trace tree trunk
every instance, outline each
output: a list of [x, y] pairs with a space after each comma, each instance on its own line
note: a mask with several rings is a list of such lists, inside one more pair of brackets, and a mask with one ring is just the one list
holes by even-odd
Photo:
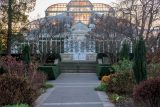
[[7, 37], [7, 54], [10, 55], [11, 53], [11, 44], [12, 30], [12, 0], [8, 0], [8, 29], [7, 34], [8, 32]]

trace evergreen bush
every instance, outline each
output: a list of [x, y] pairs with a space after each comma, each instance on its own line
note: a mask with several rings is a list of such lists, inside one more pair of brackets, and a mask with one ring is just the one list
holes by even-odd
[[129, 47], [128, 43], [124, 42], [123, 45], [123, 46], [120, 52], [120, 58], [121, 60], [125, 59], [129, 59]]
[[23, 60], [25, 64], [29, 64], [30, 62], [30, 47], [27, 45], [25, 45], [22, 51], [22, 60]]
[[146, 48], [145, 43], [142, 37], [137, 43], [135, 47], [133, 66], [134, 75], [137, 83], [139, 84], [140, 82], [146, 80], [147, 78], [146, 63]]
[[115, 72], [127, 71], [125, 70], [129, 71], [132, 71], [133, 63], [133, 62], [127, 59], [122, 59], [124, 60], [121, 60], [117, 63], [111, 66], [114, 68]]

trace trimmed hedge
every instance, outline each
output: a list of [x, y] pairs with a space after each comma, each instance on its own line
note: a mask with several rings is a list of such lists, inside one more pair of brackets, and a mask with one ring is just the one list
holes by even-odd
[[115, 71], [110, 65], [104, 64], [98, 64], [97, 67], [97, 71], [96, 69], [98, 78], [100, 81], [102, 77], [106, 75], [109, 75], [115, 72]]
[[55, 80], [60, 74], [59, 65], [47, 65], [49, 66], [45, 65], [44, 66], [40, 66], [39, 65], [38, 70], [47, 74], [48, 75], [48, 79], [51, 80]]

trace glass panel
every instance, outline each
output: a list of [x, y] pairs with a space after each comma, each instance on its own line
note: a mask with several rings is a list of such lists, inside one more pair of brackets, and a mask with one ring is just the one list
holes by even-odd
[[108, 10], [109, 11], [111, 7], [109, 5], [101, 3], [93, 3], [93, 4], [88, 0], [73, 0], [67, 4], [65, 3], [61, 3], [50, 6], [46, 11], [46, 15], [49, 16], [55, 16], [59, 14], [63, 14], [63, 13], [67, 12], [73, 17], [74, 21], [74, 23], [81, 21], [81, 22], [85, 24], [89, 24], [89, 20], [91, 15], [93, 11], [95, 11], [101, 14], [108, 14]]
[[69, 7], [74, 6], [84, 6], [82, 7], [88, 6], [92, 6], [91, 2], [87, 0], [71, 0], [73, 1], [69, 2], [68, 6], [71, 6]]

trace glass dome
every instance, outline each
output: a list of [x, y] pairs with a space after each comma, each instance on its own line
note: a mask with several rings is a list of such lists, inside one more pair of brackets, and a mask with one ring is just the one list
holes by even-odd
[[68, 3], [67, 7], [93, 7], [92, 3], [88, 0], [72, 0]]
[[46, 11], [46, 16], [55, 16], [61, 14], [67, 13], [67, 15], [72, 17], [73, 19], [73, 24], [75, 24], [79, 22], [81, 22], [87, 25], [90, 24], [91, 20], [91, 17], [96, 13], [106, 15], [112, 15], [113, 13], [113, 15], [115, 14], [111, 11], [109, 10], [113, 9], [112, 7], [106, 4], [100, 3], [92, 3], [88, 0], [71, 0], [68, 4], [66, 3], [60, 3], [49, 6]]
[[88, 0], [72, 0], [68, 3], [67, 8], [68, 14], [73, 17], [73, 19], [75, 23], [79, 22], [83, 22], [85, 24], [89, 24], [89, 20], [93, 11], [91, 10], [93, 10], [93, 6], [91, 2]]

